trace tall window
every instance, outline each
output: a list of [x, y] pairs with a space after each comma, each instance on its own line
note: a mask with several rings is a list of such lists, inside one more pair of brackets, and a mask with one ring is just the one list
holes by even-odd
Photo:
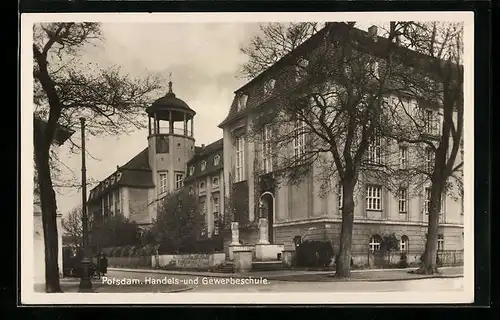
[[381, 243], [382, 240], [380, 236], [379, 235], [375, 235], [370, 238], [370, 240], [369, 245], [371, 253], [379, 252]]
[[369, 210], [382, 210], [382, 201], [381, 193], [382, 195], [382, 190], [381, 186], [369, 185], [366, 189], [366, 209]]
[[179, 189], [183, 187], [183, 183], [184, 175], [181, 173], [176, 173], [175, 182], [176, 189]]
[[264, 127], [263, 134], [263, 153], [262, 151], [263, 158], [263, 169], [265, 173], [268, 173], [272, 171], [272, 146], [271, 142], [272, 136], [272, 130], [269, 124]]
[[424, 191], [424, 212], [427, 216], [429, 213], [430, 206], [431, 194], [431, 189], [430, 187], [426, 187]]
[[121, 204], [120, 189], [117, 189], [115, 192], [114, 200], [115, 208], [115, 214], [121, 214]]
[[399, 212], [402, 213], [407, 213], [407, 209], [408, 193], [407, 188], [399, 188]]
[[305, 153], [306, 134], [305, 129], [305, 125], [304, 121], [300, 120], [296, 120], [294, 124], [294, 128], [295, 136], [293, 140], [294, 156], [296, 158], [302, 158]]
[[444, 235], [442, 234], [438, 234], [437, 244], [438, 244], [437, 250], [439, 251], [443, 251], [444, 249]]
[[382, 162], [381, 149], [381, 138], [379, 135], [375, 135], [372, 140], [368, 147], [368, 162], [372, 164], [381, 164]]
[[339, 183], [337, 188], [337, 192], [338, 206], [340, 210], [343, 206], [343, 187], [341, 183]]
[[404, 252], [408, 252], [409, 248], [409, 238], [405, 235], [404, 234], [401, 238], [400, 243], [400, 251]]
[[161, 194], [167, 192], [167, 186], [168, 188], [167, 179], [167, 173], [160, 173], [159, 176], [159, 193]]
[[239, 111], [245, 108], [247, 103], [248, 95], [244, 94], [240, 94], [240, 95], [237, 100], [237, 110]]
[[218, 188], [219, 186], [219, 178], [217, 177], [213, 177], [212, 182], [213, 189], [214, 188]]
[[439, 119], [438, 112], [434, 110], [426, 109], [424, 114], [425, 130], [427, 134], [436, 135], [438, 135], [440, 130], [439, 125]]
[[236, 139], [236, 177], [235, 175], [236, 182], [243, 181], [244, 179], [244, 138], [245, 137], [241, 136], [237, 138]]
[[399, 149], [399, 165], [400, 169], [406, 169], [408, 165], [408, 148], [405, 146], [400, 146]]
[[214, 226], [214, 235], [218, 235], [219, 233], [219, 199], [218, 197], [214, 197], [213, 200], [213, 208]]
[[434, 168], [435, 158], [435, 153], [433, 149], [429, 148], [427, 148], [426, 151], [426, 170], [429, 174], [430, 173], [432, 172]]

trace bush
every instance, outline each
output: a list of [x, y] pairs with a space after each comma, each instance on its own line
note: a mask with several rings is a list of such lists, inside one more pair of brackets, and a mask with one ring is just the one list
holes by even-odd
[[328, 267], [334, 255], [333, 247], [330, 241], [302, 241], [296, 248], [296, 258], [295, 262], [297, 266], [306, 267]]
[[405, 253], [401, 253], [400, 257], [400, 261], [398, 262], [397, 267], [402, 268], [408, 268], [409, 266], [408, 262], [407, 261], [407, 254]]

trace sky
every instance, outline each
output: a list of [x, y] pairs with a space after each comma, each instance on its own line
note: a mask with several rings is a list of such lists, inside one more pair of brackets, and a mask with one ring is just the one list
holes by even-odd
[[[216, 127], [226, 116], [236, 90], [247, 81], [238, 77], [238, 71], [247, 58], [239, 49], [254, 35], [259, 32], [259, 23], [102, 23], [102, 30], [105, 41], [97, 46], [89, 46], [83, 51], [84, 59], [94, 62], [99, 66], [120, 65], [123, 71], [133, 76], [145, 75], [149, 72], [161, 74], [165, 80], [165, 91], [168, 86], [169, 74], [172, 73], [173, 90], [177, 97], [183, 100], [197, 113], [194, 122], [196, 145], [208, 144], [222, 138], [222, 130]], [[115, 171], [117, 166], [122, 166], [147, 146], [147, 128], [127, 135], [87, 137], [86, 146], [89, 154], [86, 158], [87, 180], [102, 181]], [[81, 154], [70, 154], [68, 146], [62, 145], [58, 152], [61, 160], [63, 177], [73, 177], [80, 181], [81, 173]], [[56, 190], [58, 209], [64, 216], [81, 204], [81, 190], [66, 188]], [[374, 23], [364, 22], [356, 26], [365, 29]], [[76, 132], [75, 139], [81, 134]]]

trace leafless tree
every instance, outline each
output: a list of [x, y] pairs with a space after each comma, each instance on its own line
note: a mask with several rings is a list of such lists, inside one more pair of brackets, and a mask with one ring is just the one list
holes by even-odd
[[409, 157], [404, 169], [399, 171], [398, 180], [407, 181], [424, 193], [425, 201], [425, 210], [428, 215], [428, 225], [426, 245], [421, 268], [416, 272], [430, 274], [437, 272], [437, 236], [443, 197], [446, 193], [463, 202], [463, 123], [464, 119], [463, 98], [463, 24], [435, 22], [421, 23], [413, 22], [406, 27], [402, 35], [406, 47], [425, 56], [425, 67], [422, 66], [422, 60], [414, 59], [415, 66], [419, 67], [394, 74], [395, 87], [399, 86], [397, 97], [388, 103], [389, 117], [391, 125], [386, 127], [385, 134], [400, 143], [408, 145]]
[[[376, 168], [378, 155], [371, 150], [375, 140], [379, 138], [381, 125], [385, 120], [383, 97], [391, 91], [387, 83], [393, 69], [392, 49], [395, 45], [396, 36], [405, 23], [390, 23], [390, 29], [385, 40], [375, 36], [369, 36], [354, 27], [355, 23], [340, 23], [328, 24], [324, 30], [314, 36], [316, 42], [315, 49], [308, 51], [296, 50], [285, 56], [280, 62], [284, 66], [272, 81], [266, 82], [264, 92], [267, 102], [255, 112], [247, 137], [261, 145], [259, 156], [268, 159], [266, 167], [278, 181], [295, 184], [301, 182], [306, 177], [314, 176], [315, 180], [321, 183], [323, 191], [333, 186], [342, 185], [342, 221], [339, 252], [336, 275], [342, 278], [350, 276], [351, 247], [354, 218], [354, 192], [362, 170]], [[273, 39], [269, 38], [267, 46], [282, 46]], [[373, 46], [379, 48], [374, 56], [370, 51]], [[332, 178], [338, 176], [338, 181]]]
[[[103, 40], [99, 23], [41, 23], [33, 26], [33, 62], [35, 115], [46, 121], [44, 128], [36, 128], [34, 137], [35, 162], [37, 170], [42, 212], [42, 220], [44, 233], [46, 268], [46, 292], [61, 292], [57, 259], [58, 245], [56, 218], [57, 208], [50, 163], [51, 146], [57, 127], [79, 128], [79, 117], [85, 117], [88, 121], [88, 131], [89, 135], [102, 134], [114, 134], [143, 125], [135, 116], [151, 101], [150, 94], [160, 87], [157, 77], [133, 78], [122, 73], [118, 67], [102, 69], [94, 64], [84, 64], [81, 60], [83, 49], [87, 46]], [[76, 148], [80, 143], [73, 143], [71, 147]]]

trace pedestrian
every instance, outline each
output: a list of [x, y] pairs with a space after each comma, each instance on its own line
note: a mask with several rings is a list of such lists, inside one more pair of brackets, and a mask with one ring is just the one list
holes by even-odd
[[105, 276], [107, 273], [108, 261], [104, 253], [102, 251], [99, 258], [98, 267], [99, 265], [99, 271], [102, 276]]
[[99, 252], [96, 256], [96, 268], [95, 272], [98, 279], [102, 278], [101, 277], [101, 271], [100, 273], [101, 267], [100, 268], [101, 260], [100, 262], [101, 258]]

